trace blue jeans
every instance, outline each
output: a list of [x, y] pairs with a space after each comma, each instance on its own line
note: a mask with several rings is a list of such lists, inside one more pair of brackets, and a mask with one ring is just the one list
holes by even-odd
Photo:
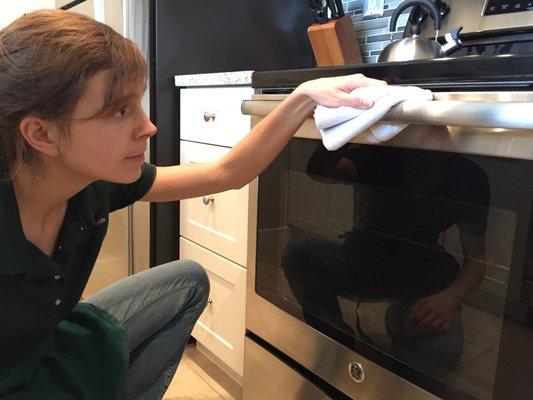
[[162, 398], [170, 383], [180, 361], [192, 329], [207, 303], [209, 291], [209, 281], [203, 268], [194, 261], [183, 260], [165, 264], [126, 278], [102, 290], [85, 300], [105, 310], [116, 317], [123, 325], [128, 338], [130, 353], [130, 362], [126, 377], [125, 400], [136, 399], [158, 400]]

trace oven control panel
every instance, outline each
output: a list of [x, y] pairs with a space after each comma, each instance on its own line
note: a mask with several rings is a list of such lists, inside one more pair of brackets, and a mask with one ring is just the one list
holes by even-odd
[[533, 11], [533, 1], [502, 0], [487, 0], [483, 11], [483, 15], [490, 15], [503, 14], [517, 12], [529, 11]]
[[[450, 11], [445, 19], [443, 19], [441, 29], [439, 33], [444, 34], [462, 26], [461, 36], [465, 45], [469, 44], [468, 34], [475, 34], [475, 37], [484, 36], [484, 33], [502, 31], [498, 34], [503, 37], [508, 32], [512, 34], [517, 30], [531, 32], [533, 31], [533, 0], [445, 0], [445, 3], [450, 7]], [[422, 26], [421, 37], [433, 39], [435, 37], [434, 24], [426, 22]], [[410, 32], [411, 24], [409, 21], [406, 27], [407, 32]]]

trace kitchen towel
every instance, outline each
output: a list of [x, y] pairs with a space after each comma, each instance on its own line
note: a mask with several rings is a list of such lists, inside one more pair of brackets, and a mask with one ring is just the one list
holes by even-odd
[[369, 109], [360, 109], [349, 107], [329, 108], [322, 106], [317, 106], [314, 113], [315, 123], [321, 134], [324, 146], [331, 151], [336, 150], [357, 136], [363, 134], [366, 141], [370, 143], [380, 143], [391, 139], [408, 126], [401, 124], [379, 123], [382, 117], [394, 106], [406, 100], [427, 101], [433, 100], [433, 95], [431, 91], [412, 86], [387, 86], [371, 86], [358, 88], [349, 93], [353, 96], [372, 101], [374, 105]]

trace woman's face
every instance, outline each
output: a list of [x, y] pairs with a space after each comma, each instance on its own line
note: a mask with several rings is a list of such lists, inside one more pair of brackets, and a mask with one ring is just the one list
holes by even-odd
[[140, 168], [144, 160], [144, 156], [149, 138], [154, 135], [157, 129], [144, 112], [141, 105], [142, 92], [133, 93], [131, 102], [113, 115], [94, 118], [89, 118], [99, 113], [104, 103], [108, 75], [107, 71], [100, 71], [90, 78], [87, 83], [87, 89], [76, 105], [70, 127], [70, 135], [63, 137], [60, 142], [60, 155], [65, 166], [71, 170], [74, 174], [90, 181], [101, 180], [120, 183], [130, 183], [136, 180], [140, 175]]

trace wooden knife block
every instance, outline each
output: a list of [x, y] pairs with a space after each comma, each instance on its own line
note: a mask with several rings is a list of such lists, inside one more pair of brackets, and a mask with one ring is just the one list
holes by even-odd
[[357, 37], [352, 20], [350, 16], [345, 16], [336, 20], [332, 20], [323, 24], [313, 24], [308, 29], [308, 34], [318, 66], [320, 67], [327, 66], [339, 66], [353, 64], [362, 64], [362, 59], [358, 44]]

